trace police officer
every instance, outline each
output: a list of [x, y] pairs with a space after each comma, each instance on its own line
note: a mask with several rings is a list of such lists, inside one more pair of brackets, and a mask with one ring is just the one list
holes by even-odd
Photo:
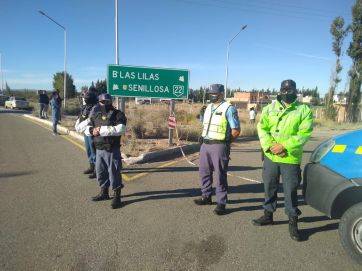
[[[92, 109], [98, 102], [97, 92], [94, 87], [90, 87], [89, 90], [82, 92], [81, 99], [81, 109], [79, 117], [75, 124], [75, 128], [78, 133], [84, 133], [84, 132], [90, 121], [89, 116]], [[86, 150], [87, 157], [89, 162], [89, 168], [82, 173], [91, 175], [87, 176], [91, 179], [96, 178], [95, 162], [96, 160], [96, 153], [93, 142], [93, 136], [88, 135], [84, 134], [84, 142]]]
[[[224, 101], [224, 86], [220, 84], [213, 84], [208, 91], [209, 98], [211, 103], [207, 107], [203, 119], [202, 144], [200, 150], [200, 160], [199, 171], [201, 190], [202, 194], [201, 198], [194, 200], [195, 204], [200, 205], [211, 205], [212, 201], [211, 197], [212, 193], [212, 182], [215, 181], [216, 190], [216, 199], [217, 205], [214, 211], [215, 214], [220, 215], [225, 214], [225, 208], [227, 200], [227, 192], [228, 188], [227, 177], [227, 173], [230, 151], [230, 143], [240, 135], [240, 124], [236, 108], [228, 102]], [[215, 178], [212, 177], [215, 172]]]
[[120, 143], [121, 135], [125, 134], [126, 130], [126, 124], [127, 120], [123, 112], [116, 109], [112, 106], [112, 97], [108, 94], [102, 94], [98, 97], [99, 102], [93, 109], [90, 114], [90, 122], [85, 131], [86, 135], [92, 135], [96, 151], [96, 170], [97, 180], [101, 188], [101, 192], [91, 200], [95, 201], [109, 200], [109, 187], [111, 186], [114, 193], [114, 197], [111, 206], [114, 209], [121, 207], [121, 201], [120, 197], [123, 186], [120, 173], [121, 167], [121, 160]]
[[297, 100], [297, 96], [296, 83], [291, 79], [282, 81], [279, 96], [278, 94], [277, 99], [263, 109], [258, 126], [258, 134], [264, 155], [263, 177], [265, 194], [265, 200], [263, 205], [264, 211], [264, 215], [257, 219], [253, 220], [254, 225], [261, 226], [273, 224], [273, 212], [275, 212], [277, 204], [277, 194], [280, 174], [282, 178], [285, 203], [285, 212], [289, 219], [289, 229], [290, 237], [297, 242], [301, 240], [297, 225], [298, 217], [301, 213], [298, 208], [297, 192], [297, 188], [301, 181], [301, 172], [300, 165], [302, 157], [303, 147], [311, 135], [313, 127], [313, 117], [310, 108]]

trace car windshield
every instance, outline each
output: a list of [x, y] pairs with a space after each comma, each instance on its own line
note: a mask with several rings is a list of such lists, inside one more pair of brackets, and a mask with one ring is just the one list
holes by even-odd
[[15, 97], [15, 100], [18, 101], [26, 101], [26, 99], [22, 97]]

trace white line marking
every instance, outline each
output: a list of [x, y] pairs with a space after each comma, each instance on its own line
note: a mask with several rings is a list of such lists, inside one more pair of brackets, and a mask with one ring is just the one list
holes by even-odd
[[261, 184], [263, 182], [255, 180], [248, 178], [240, 176], [235, 175], [228, 173], [227, 174], [227, 175], [241, 179], [245, 180], [250, 182], [257, 183]]

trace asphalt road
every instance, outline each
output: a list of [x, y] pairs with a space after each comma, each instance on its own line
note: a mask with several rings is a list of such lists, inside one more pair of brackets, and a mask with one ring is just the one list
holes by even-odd
[[[228, 214], [220, 218], [212, 213], [215, 206], [196, 206], [192, 201], [200, 195], [197, 168], [182, 159], [139, 165], [130, 166], [124, 169], [125, 187], [122, 191], [122, 199], [126, 205], [121, 209], [111, 210], [109, 201], [94, 203], [89, 198], [98, 193], [98, 185], [81, 173], [87, 165], [86, 154], [68, 135], [53, 136], [48, 128], [35, 123], [19, 115], [0, 112], [0, 270], [219, 270], [350, 270], [361, 270], [361, 266], [353, 262], [340, 245], [338, 234], [338, 220], [331, 220], [304, 204], [300, 196], [302, 215], [300, 225], [303, 241], [298, 243], [289, 238], [287, 220], [283, 208], [283, 194], [280, 192], [280, 206], [275, 215], [276, 225], [264, 227], [253, 227], [251, 220], [262, 215], [263, 189], [261, 182], [261, 164], [258, 141], [236, 142], [232, 150], [229, 171], [229, 195]], [[305, 149], [305, 161], [322, 139], [332, 132], [316, 132]], [[189, 158], [198, 165], [197, 154]]]

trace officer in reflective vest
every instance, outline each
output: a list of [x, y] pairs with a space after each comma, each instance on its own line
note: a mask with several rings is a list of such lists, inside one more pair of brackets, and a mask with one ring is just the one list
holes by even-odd
[[212, 205], [212, 183], [215, 182], [216, 192], [216, 199], [217, 205], [214, 211], [215, 214], [220, 215], [226, 214], [225, 208], [227, 201], [227, 192], [228, 188], [227, 177], [227, 171], [229, 159], [231, 141], [237, 138], [240, 133], [240, 123], [236, 108], [228, 102], [224, 101], [224, 86], [220, 84], [213, 84], [208, 91], [209, 98], [211, 103], [207, 107], [203, 119], [202, 144], [200, 150], [199, 172], [201, 189], [202, 197], [193, 201], [198, 205]]
[[313, 117], [310, 108], [297, 100], [297, 91], [295, 82], [291, 79], [282, 81], [280, 91], [277, 99], [263, 109], [258, 126], [258, 134], [264, 155], [263, 176], [265, 195], [265, 200], [263, 205], [264, 211], [264, 215], [257, 219], [253, 220], [253, 224], [257, 226], [261, 226], [273, 224], [273, 212], [275, 212], [277, 205], [277, 194], [280, 175], [282, 176], [285, 207], [285, 212], [289, 219], [289, 233], [291, 238], [296, 241], [300, 241], [301, 237], [297, 225], [298, 216], [302, 213], [298, 210], [297, 188], [301, 181], [301, 172], [300, 165], [303, 151], [303, 147], [311, 135], [313, 127]]
[[126, 130], [126, 124], [127, 120], [123, 112], [116, 109], [112, 106], [112, 100], [110, 94], [101, 94], [98, 99], [99, 103], [92, 110], [90, 114], [90, 122], [85, 131], [85, 135], [92, 135], [94, 144], [96, 149], [96, 170], [97, 180], [101, 188], [101, 192], [91, 200], [95, 201], [109, 200], [109, 187], [111, 186], [114, 193], [114, 197], [111, 206], [114, 209], [121, 207], [121, 201], [120, 197], [123, 186], [120, 173], [121, 167], [121, 160], [120, 143], [121, 135], [125, 134]]

